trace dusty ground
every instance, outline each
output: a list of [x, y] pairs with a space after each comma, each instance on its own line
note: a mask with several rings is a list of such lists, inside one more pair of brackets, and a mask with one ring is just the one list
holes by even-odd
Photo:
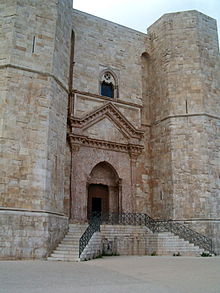
[[140, 257], [136, 256], [118, 256], [114, 257], [107, 257], [86, 262], [77, 263], [42, 261], [0, 261], [0, 292], [3, 293], [45, 293], [65, 293], [120, 293], [169, 293], [220, 293], [220, 257], [203, 258], [201, 257], [160, 257], [144, 256]]

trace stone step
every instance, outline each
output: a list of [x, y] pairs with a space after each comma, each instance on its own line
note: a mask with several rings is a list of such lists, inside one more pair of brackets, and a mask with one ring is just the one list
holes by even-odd
[[88, 227], [88, 223], [80, 224], [77, 223], [73, 224], [70, 223], [69, 226], [69, 228], [84, 228]]
[[79, 247], [59, 247], [55, 250], [58, 251], [79, 251]]
[[100, 232], [103, 234], [107, 237], [112, 237], [110, 238], [120, 236], [124, 235], [122, 236], [127, 237], [137, 238], [141, 238], [145, 239], [146, 238], [145, 234], [142, 234], [142, 233], [138, 235], [139, 234], [135, 234], [131, 233], [133, 234], [123, 233], [108, 233]]
[[158, 249], [159, 250], [165, 250], [165, 247], [167, 251], [175, 251], [179, 250], [184, 251], [190, 251], [194, 252], [196, 251], [200, 252], [204, 250], [202, 249], [201, 249], [193, 247], [192, 248], [190, 247], [185, 247], [175, 246], [171, 247], [167, 246], [161, 247], [163, 246], [159, 246]]
[[69, 239], [64, 238], [61, 242], [63, 244], [68, 244], [79, 243], [79, 239], [73, 239], [75, 240]]
[[82, 228], [84, 229], [70, 229], [69, 227], [69, 232], [72, 233], [85, 233], [83, 232], [87, 229]]
[[171, 232], [159, 232], [157, 233], [156, 231], [155, 233], [149, 234], [147, 235], [152, 236], [159, 235], [161, 237], [168, 237], [172, 236], [173, 238], [173, 236], [175, 237], [179, 237], [180, 236], [175, 235]]
[[57, 257], [69, 259], [67, 258], [78, 258], [79, 257], [79, 253], [73, 253], [75, 254], [71, 253], [73, 254], [61, 253], [53, 253], [52, 252], [51, 257], [56, 257], [57, 259]]
[[76, 251], [71, 250], [73, 251], [56, 251], [58, 250], [55, 251], [50, 255], [53, 256], [61, 255], [66, 256], [78, 256], [79, 255], [79, 251], [78, 250]]
[[74, 233], [85, 233], [83, 232], [87, 229], [88, 225], [81, 227], [73, 227], [69, 226], [69, 232]]
[[63, 243], [59, 244], [57, 248], [79, 248], [79, 243], [75, 243], [70, 245], [68, 244], [61, 244]]
[[57, 250], [62, 250], [60, 249], [67, 250], [78, 250], [79, 248], [79, 244], [75, 244], [69, 245], [59, 244], [56, 249]]
[[78, 224], [69, 224], [69, 231], [61, 242], [53, 252], [47, 259], [49, 260], [62, 261], [79, 261], [79, 240], [82, 235], [88, 226], [88, 224], [82, 224], [84, 225]]
[[[189, 246], [189, 242], [184, 241], [180, 240], [166, 239], [162, 241], [159, 239], [157, 243], [164, 243], [168, 245], [171, 244], [171, 245], [174, 244], [174, 245], [179, 244], [184, 244], [188, 246]], [[151, 243], [155, 243], [155, 241], [148, 241]]]
[[84, 232], [84, 228], [83, 231], [73, 231], [69, 230], [68, 233], [72, 235], [80, 235], [81, 236]]
[[146, 233], [146, 230], [144, 229], [114, 229], [104, 228], [100, 228], [101, 231], [109, 233], [114, 233], [116, 231], [121, 233], [125, 232], [126, 233]]
[[76, 236], [74, 237], [78, 236], [79, 238], [82, 234], [82, 232], [68, 232], [67, 236], [74, 236], [72, 237]]
[[66, 235], [64, 239], [74, 239], [72, 240], [76, 239], [80, 239], [81, 235], [82, 234], [78, 235]]
[[67, 257], [69, 258], [63, 257], [48, 257], [47, 260], [52, 261], [77, 261], [75, 262], [80, 261], [79, 257]]
[[49, 257], [62, 260], [68, 260], [66, 261], [70, 260], [69, 261], [77, 260], [79, 257], [79, 255], [65, 255], [62, 254], [58, 255], [52, 255]]
[[[110, 229], [106, 226], [104, 230], [101, 226], [101, 232], [109, 241], [114, 240], [115, 237], [119, 237], [125, 241], [129, 240], [135, 243], [138, 241], [139, 245], [145, 247], [145, 243], [149, 244], [148, 245], [149, 251], [153, 251], [156, 249], [158, 255], [171, 255], [180, 253], [180, 255], [189, 256], [199, 256], [204, 250], [199, 248], [199, 247], [182, 239], [170, 232], [166, 232], [154, 234], [148, 233], [146, 229], [140, 229], [136, 227], [115, 226], [114, 228], [111, 227]], [[78, 229], [80, 227], [76, 225], [69, 228], [69, 231], [65, 237], [53, 252], [47, 260], [75, 261], [79, 260], [79, 241], [81, 236], [84, 232], [87, 226], [87, 225]], [[93, 254], [95, 255], [96, 251], [93, 249], [96, 243], [94, 239], [92, 246], [88, 249], [87, 247], [86, 255], [90, 259]], [[134, 249], [134, 253], [140, 253]], [[130, 250], [127, 252], [130, 253]]]
[[161, 247], [160, 248], [159, 246], [158, 251], [162, 251], [177, 252], [177, 251], [184, 252], [194, 252], [192, 253], [196, 252], [200, 252], [198, 253], [202, 252], [202, 250], [194, 249], [182, 248], [178, 247], [174, 247], [172, 248], [166, 247], [166, 249], [165, 249]]
[[196, 256], [200, 256], [201, 253], [197, 252], [183, 252], [179, 251], [172, 252], [163, 251], [161, 252], [157, 252], [157, 255], [162, 256], [173, 256], [174, 254], [178, 254], [178, 252], [180, 253], [180, 256], [191, 256], [195, 257]]
[[185, 240], [181, 238], [178, 237], [180, 236], [175, 235], [171, 235], [169, 236], [165, 235], [167, 236], [161, 235], [158, 236], [153, 234], [154, 235], [147, 235], [147, 238], [152, 239], [150, 238], [154, 239], [155, 237], [159, 237], [159, 239], [167, 239], [165, 238], [170, 239], [180, 239]]

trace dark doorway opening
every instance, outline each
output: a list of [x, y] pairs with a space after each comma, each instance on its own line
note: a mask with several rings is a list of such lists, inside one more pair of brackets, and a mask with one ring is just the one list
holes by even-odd
[[99, 215], [103, 214], [107, 214], [109, 210], [109, 192], [108, 187], [107, 185], [97, 184], [90, 184], [88, 190], [88, 212], [88, 218], [94, 214], [99, 214]]
[[92, 213], [101, 213], [102, 209], [102, 198], [92, 198]]

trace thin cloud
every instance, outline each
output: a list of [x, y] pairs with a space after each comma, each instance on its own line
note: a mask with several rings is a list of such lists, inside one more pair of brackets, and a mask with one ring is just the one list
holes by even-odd
[[106, 2], [102, 0], [73, 0], [73, 7], [80, 10], [114, 22], [118, 23], [143, 32], [146, 32], [147, 27], [148, 27], [160, 17], [166, 13], [188, 10], [197, 10], [212, 17], [216, 19], [218, 23], [219, 33], [220, 31], [220, 4], [219, 0], [183, 0], [137, 0], [113, 0]]

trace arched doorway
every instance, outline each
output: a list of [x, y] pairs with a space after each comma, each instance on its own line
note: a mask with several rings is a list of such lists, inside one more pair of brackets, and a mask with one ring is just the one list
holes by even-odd
[[107, 214], [109, 211], [109, 192], [108, 187], [107, 185], [99, 184], [90, 184], [88, 190], [88, 215], [95, 214], [100, 214], [102, 213]]
[[120, 205], [119, 200], [119, 178], [117, 173], [113, 167], [109, 163], [105, 162], [101, 162], [95, 166], [92, 170], [88, 179], [88, 190], [87, 213], [88, 219], [92, 213], [108, 214], [109, 213], [118, 213]]

